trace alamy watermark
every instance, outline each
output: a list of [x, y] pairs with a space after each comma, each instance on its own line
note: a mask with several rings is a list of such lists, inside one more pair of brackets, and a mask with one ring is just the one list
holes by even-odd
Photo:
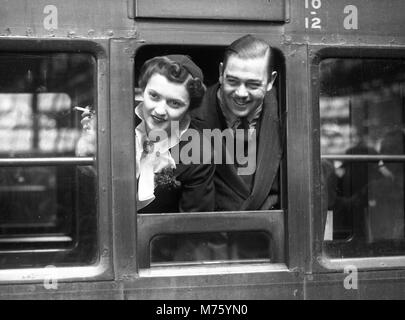
[[45, 289], [50, 290], [56, 290], [58, 289], [57, 272], [57, 268], [53, 265], [49, 265], [45, 267], [46, 271], [47, 271], [44, 277], [44, 281], [43, 284]]
[[[256, 129], [232, 129], [228, 128], [224, 130], [216, 129], [203, 129], [202, 132], [190, 127], [181, 137], [181, 141], [185, 142], [180, 150], [179, 145], [177, 145], [171, 149], [171, 155], [176, 163], [190, 164], [238, 164], [237, 171], [238, 175], [250, 175], [254, 173], [256, 169]], [[153, 142], [163, 141], [169, 139], [168, 134], [165, 130], [154, 130], [149, 133], [148, 138]], [[179, 136], [179, 122], [173, 121], [171, 125], [170, 137]]]
[[358, 288], [358, 270], [356, 266], [352, 265], [349, 265], [344, 267], [344, 273], [347, 274], [348, 274], [345, 278], [343, 284], [344, 288], [348, 290], [357, 290]]

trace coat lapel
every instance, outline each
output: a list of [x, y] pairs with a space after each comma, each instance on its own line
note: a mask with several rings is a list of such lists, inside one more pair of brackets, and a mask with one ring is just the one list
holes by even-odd
[[[258, 147], [256, 163], [256, 170], [252, 190], [249, 190], [239, 175], [238, 176], [236, 166], [229, 164], [216, 165], [216, 172], [227, 185], [231, 189], [245, 200], [242, 206], [241, 210], [254, 210], [259, 208], [269, 194], [278, 170], [280, 161], [282, 156], [281, 135], [281, 127], [278, 115], [278, 104], [275, 95], [275, 88], [266, 95], [263, 108], [263, 113], [261, 117], [259, 131], [257, 134], [258, 140]], [[218, 84], [209, 88], [200, 108], [193, 110], [193, 120], [198, 127], [212, 129], [218, 128], [222, 130], [227, 127], [223, 116], [217, 102], [217, 93], [219, 85]]]
[[259, 208], [269, 194], [275, 178], [277, 174], [282, 153], [281, 140], [280, 138], [281, 132], [280, 122], [278, 116], [278, 109], [277, 101], [275, 97], [274, 90], [271, 90], [269, 94], [265, 97], [263, 112], [260, 122], [260, 126], [258, 134], [258, 149], [256, 165], [257, 163], [253, 186], [252, 193], [242, 206], [243, 210], [255, 210]]
[[[226, 122], [217, 101], [217, 92], [220, 84], [216, 84], [208, 89], [205, 95], [200, 108], [198, 108], [192, 111], [192, 117], [194, 124], [200, 128], [215, 129], [217, 128], [223, 130], [227, 128]], [[231, 164], [216, 164], [216, 172], [227, 185], [231, 189], [245, 200], [249, 195], [250, 191], [237, 173], [235, 166]], [[225, 149], [223, 146], [222, 151], [222, 160], [225, 161]]]

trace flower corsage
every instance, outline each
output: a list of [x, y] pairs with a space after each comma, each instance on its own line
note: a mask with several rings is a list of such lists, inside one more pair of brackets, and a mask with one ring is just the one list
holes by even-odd
[[155, 181], [155, 187], [158, 188], [158, 187], [170, 189], [177, 189], [181, 187], [181, 182], [177, 180], [176, 179], [173, 168], [165, 168], [160, 171], [156, 173], [154, 177]]

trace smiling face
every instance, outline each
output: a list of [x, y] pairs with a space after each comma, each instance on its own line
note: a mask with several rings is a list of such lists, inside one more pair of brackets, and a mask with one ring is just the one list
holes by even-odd
[[268, 54], [261, 57], [251, 58], [241, 58], [236, 55], [231, 55], [227, 61], [226, 66], [220, 65], [220, 92], [225, 106], [237, 117], [245, 117], [261, 105], [267, 92], [271, 90], [272, 86], [277, 74], [275, 71], [270, 76], [268, 73]]
[[177, 121], [179, 122], [183, 119], [187, 112], [190, 104], [190, 98], [185, 85], [186, 82], [182, 84], [171, 82], [165, 77], [162, 75], [157, 73], [151, 76], [143, 92], [143, 108], [142, 110], [147, 132], [155, 130], [164, 130], [169, 133], [172, 121]]

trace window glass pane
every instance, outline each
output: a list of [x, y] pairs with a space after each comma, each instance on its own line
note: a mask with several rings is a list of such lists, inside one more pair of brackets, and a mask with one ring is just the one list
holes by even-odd
[[[65, 53], [50, 54], [28, 53], [0, 53], [0, 162], [0, 221], [0, 251], [40, 249], [64, 249], [63, 254], [59, 253], [60, 262], [79, 260], [88, 261], [94, 258], [96, 237], [95, 232], [96, 221], [95, 170], [92, 161], [82, 162], [63, 162], [64, 157], [76, 160], [76, 151], [85, 134], [80, 124], [81, 114], [73, 109], [74, 106], [88, 106], [95, 107], [95, 75], [96, 61], [91, 54]], [[41, 254], [29, 261], [30, 265], [41, 264]], [[1, 266], [6, 267], [8, 262], [6, 256]], [[54, 163], [56, 159], [62, 160], [59, 164]], [[79, 252], [86, 247], [87, 253]], [[38, 160], [46, 161], [39, 165]], [[17, 160], [29, 161], [24, 163]]]
[[405, 100], [405, 60], [395, 59], [326, 59], [320, 63], [320, 96], [322, 179], [322, 199], [325, 253], [333, 258], [401, 255], [405, 253], [404, 230], [404, 192]]
[[225, 261], [230, 260], [239, 262], [245, 260], [253, 261], [251, 260], [257, 260], [261, 262], [282, 262], [277, 260], [272, 252], [271, 245], [272, 241], [270, 235], [264, 232], [222, 232], [220, 233], [207, 233], [193, 234], [171, 235], [163, 235], [155, 237], [151, 243], [151, 263], [168, 262], [191, 262], [214, 261]]

